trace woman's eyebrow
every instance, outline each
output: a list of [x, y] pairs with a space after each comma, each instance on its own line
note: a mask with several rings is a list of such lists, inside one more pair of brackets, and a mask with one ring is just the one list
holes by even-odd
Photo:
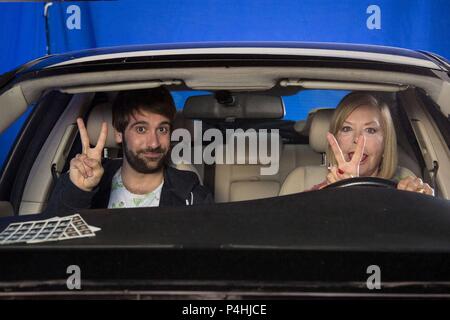
[[[380, 124], [376, 121], [371, 121], [364, 124], [365, 125], [374, 124], [378, 125]], [[348, 124], [352, 125], [355, 123], [345, 120], [344, 123], [348, 123]]]
[[368, 125], [373, 124], [378, 125], [380, 124], [376, 121], [371, 121], [366, 123], [363, 125]]

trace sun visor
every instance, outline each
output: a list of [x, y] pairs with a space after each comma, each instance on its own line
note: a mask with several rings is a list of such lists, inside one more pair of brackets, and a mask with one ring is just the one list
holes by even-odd
[[217, 93], [213, 95], [192, 96], [187, 99], [183, 111], [184, 117], [190, 119], [282, 119], [285, 114], [285, 109], [283, 101], [281, 97], [265, 95], [261, 95], [224, 92], [226, 93]]

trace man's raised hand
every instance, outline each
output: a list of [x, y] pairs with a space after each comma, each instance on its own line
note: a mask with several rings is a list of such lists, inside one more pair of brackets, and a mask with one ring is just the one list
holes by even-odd
[[77, 118], [77, 123], [80, 135], [82, 146], [82, 153], [77, 155], [71, 160], [69, 173], [70, 179], [77, 187], [85, 191], [92, 191], [98, 184], [104, 172], [104, 170], [101, 164], [102, 154], [106, 141], [108, 130], [106, 122], [102, 123], [101, 131], [95, 147], [91, 148], [88, 134], [82, 118]]

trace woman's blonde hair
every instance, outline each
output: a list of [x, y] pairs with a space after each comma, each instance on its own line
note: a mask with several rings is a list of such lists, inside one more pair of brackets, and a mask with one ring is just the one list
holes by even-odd
[[[355, 92], [349, 94], [342, 99], [336, 109], [331, 120], [330, 127], [330, 131], [335, 137], [340, 129], [341, 129], [344, 122], [353, 111], [362, 106], [368, 106], [379, 109], [381, 116], [381, 124], [383, 135], [383, 154], [377, 177], [391, 179], [394, 175], [397, 169], [397, 142], [395, 130], [390, 112], [387, 105], [377, 100], [373, 95], [365, 93], [359, 93]], [[331, 165], [337, 165], [337, 162], [329, 145], [327, 151], [327, 156]]]

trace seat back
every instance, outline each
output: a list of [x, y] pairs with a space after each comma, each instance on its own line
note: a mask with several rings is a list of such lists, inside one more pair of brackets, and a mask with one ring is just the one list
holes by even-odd
[[[261, 169], [269, 167], [270, 165], [264, 164], [259, 156], [259, 152], [250, 152], [251, 148], [249, 139], [244, 139], [245, 143], [236, 145], [233, 163], [225, 164], [216, 163], [215, 168], [215, 202], [223, 202], [249, 200], [277, 196], [281, 186], [279, 169], [275, 174], [267, 175], [261, 174]], [[281, 155], [283, 147], [281, 139], [277, 136], [278, 142], [278, 155]], [[272, 151], [271, 149], [272, 142], [269, 134], [269, 138], [267, 142], [269, 155]], [[280, 157], [277, 157], [271, 165], [279, 168]], [[226, 158], [227, 147], [225, 144], [222, 148], [224, 156]], [[257, 134], [257, 145], [259, 146], [261, 136]]]
[[[260, 171], [263, 166], [259, 163], [255, 164], [249, 164], [249, 158], [245, 158], [246, 164], [217, 164], [215, 168], [215, 198], [216, 202], [223, 202], [247, 200], [251, 200], [277, 196], [284, 181], [291, 171], [300, 166], [322, 165], [322, 154], [312, 149], [309, 145], [303, 144], [284, 144], [280, 141], [278, 172], [272, 175], [262, 175]], [[308, 117], [307, 125], [310, 126], [312, 117]], [[249, 146], [241, 146], [241, 148]]]

